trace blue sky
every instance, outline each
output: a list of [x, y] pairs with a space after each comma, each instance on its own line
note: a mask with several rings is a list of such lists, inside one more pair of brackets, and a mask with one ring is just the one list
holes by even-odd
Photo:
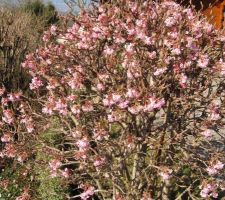
[[[65, 3], [64, 0], [43, 0], [45, 3], [50, 2], [54, 4], [57, 10], [61, 12], [65, 12], [69, 10], [69, 9]], [[85, 1], [88, 6], [90, 4], [90, 0], [87, 0]]]

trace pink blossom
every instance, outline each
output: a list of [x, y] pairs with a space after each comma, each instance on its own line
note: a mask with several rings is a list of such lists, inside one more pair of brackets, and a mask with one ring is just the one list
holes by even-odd
[[157, 54], [156, 53], [155, 51], [148, 53], [149, 58], [151, 59], [155, 59]]
[[25, 152], [21, 152], [23, 153], [19, 153], [17, 160], [20, 162], [24, 162], [28, 157], [28, 154]]
[[7, 179], [2, 179], [0, 182], [0, 186], [3, 190], [7, 190], [9, 184], [9, 180]]
[[32, 82], [30, 84], [30, 89], [32, 90], [37, 89], [42, 86], [43, 86], [43, 84], [40, 78], [38, 77], [33, 77]]
[[63, 99], [59, 99], [59, 100], [55, 102], [55, 105], [54, 110], [56, 110], [60, 113], [64, 115], [67, 114], [67, 110], [68, 112], [67, 108], [67, 104], [65, 100]]
[[100, 141], [104, 139], [108, 139], [108, 135], [106, 131], [103, 129], [95, 129], [93, 133], [94, 133], [94, 137], [95, 139]]
[[132, 114], [136, 115], [140, 113], [142, 111], [143, 107], [144, 106], [139, 105], [135, 105], [133, 106], [128, 108], [128, 111]]
[[93, 105], [91, 101], [86, 101], [84, 105], [82, 105], [82, 110], [85, 112], [90, 112], [94, 110], [94, 109]]
[[80, 108], [80, 106], [78, 105], [73, 105], [71, 108], [72, 113], [76, 115], [79, 115], [81, 111]]
[[8, 100], [13, 102], [21, 100], [20, 99], [21, 94], [19, 91], [18, 93], [14, 93], [8, 94]]
[[66, 97], [66, 100], [69, 101], [73, 101], [77, 99], [78, 98], [77, 95], [70, 95]]
[[179, 74], [181, 70], [179, 64], [175, 64], [174, 63], [173, 68], [174, 73]]
[[47, 103], [45, 107], [42, 108], [42, 112], [46, 114], [52, 115], [53, 113], [54, 105], [53, 105], [49, 103]]
[[94, 30], [91, 35], [92, 38], [96, 39], [100, 39], [102, 36], [103, 35], [98, 32], [94, 32]]
[[179, 81], [181, 86], [184, 88], [186, 87], [186, 84], [188, 79], [186, 75], [185, 74], [181, 74], [180, 77], [180, 81]]
[[49, 167], [50, 165], [51, 170], [55, 171], [60, 167], [61, 167], [62, 164], [61, 161], [57, 160], [58, 159], [54, 159], [49, 162]]
[[119, 118], [118, 114], [117, 114], [114, 112], [110, 114], [108, 114], [107, 118], [108, 116], [108, 120], [110, 123], [114, 122], [119, 121], [120, 118]]
[[160, 68], [155, 71], [154, 74], [156, 76], [163, 74], [167, 69], [165, 66], [164, 68]]
[[165, 1], [163, 1], [161, 6], [164, 8], [168, 9], [172, 9], [179, 10], [180, 6], [179, 4], [173, 1], [169, 0]]
[[127, 78], [129, 79], [133, 79], [138, 78], [142, 76], [141, 71], [141, 69], [137, 66], [133, 67], [130, 67], [127, 71]]
[[52, 63], [51, 59], [46, 59], [46, 63], [49, 65], [53, 64]]
[[7, 123], [10, 124], [12, 124], [14, 121], [14, 115], [12, 110], [8, 109], [4, 110], [3, 111], [3, 115], [2, 120]]
[[105, 13], [103, 13], [99, 15], [98, 18], [99, 22], [104, 23], [106, 23], [107, 19], [107, 17]]
[[107, 107], [110, 106], [111, 106], [115, 103], [110, 95], [106, 95], [104, 99], [101, 101], [103, 101], [103, 105]]
[[112, 95], [112, 99], [114, 103], [117, 103], [121, 101], [121, 95], [119, 94], [113, 93]]
[[12, 137], [10, 133], [6, 133], [2, 135], [4, 136], [1, 137], [1, 141], [4, 142], [10, 142], [12, 139]]
[[225, 61], [224, 63], [221, 59], [218, 63], [219, 68], [221, 75], [225, 75]]
[[210, 187], [212, 186], [208, 185], [202, 189], [200, 193], [200, 196], [204, 198], [208, 198], [209, 197], [208, 193], [210, 192]]
[[184, 69], [188, 68], [192, 65], [192, 61], [188, 61], [184, 63], [182, 63], [180, 64], [180, 68]]
[[56, 33], [57, 27], [54, 25], [53, 24], [50, 28], [50, 32], [52, 35], [56, 35]]
[[61, 175], [65, 178], [69, 178], [70, 173], [68, 168], [65, 168], [65, 169], [61, 171]]
[[104, 165], [105, 161], [105, 158], [99, 157], [97, 158], [96, 158], [93, 164], [94, 164], [94, 165], [97, 169], [103, 165]]
[[214, 166], [215, 169], [219, 170], [223, 169], [224, 165], [221, 161], [217, 161], [217, 162]]
[[75, 72], [74, 74], [73, 72], [73, 76], [67, 83], [71, 88], [72, 89], [80, 89], [82, 86], [82, 79], [83, 79], [80, 73], [79, 72]]
[[165, 104], [165, 100], [163, 99], [157, 99], [154, 105], [154, 109], [161, 109]]
[[114, 49], [111, 48], [107, 46], [104, 51], [105, 54], [108, 55], [112, 55], [114, 53]]
[[88, 140], [86, 139], [88, 138], [84, 138], [82, 139], [77, 141], [76, 144], [78, 146], [79, 150], [85, 150], [89, 149], [90, 145]]
[[58, 79], [52, 78], [49, 80], [48, 86], [46, 88], [50, 90], [50, 89], [54, 89], [59, 86], [59, 84], [57, 80]]
[[127, 53], [130, 54], [134, 53], [135, 49], [134, 48], [134, 44], [131, 43], [127, 45], [126, 46], [125, 48]]
[[199, 134], [203, 135], [205, 138], [209, 138], [212, 137], [212, 133], [210, 129], [207, 129], [205, 130]]
[[100, 91], [104, 91], [105, 89], [105, 88], [104, 84], [100, 83], [98, 83], [97, 86], [97, 90]]
[[165, 169], [159, 173], [163, 180], [166, 181], [170, 179], [170, 175], [172, 172], [173, 171], [169, 169]]
[[3, 151], [3, 153], [6, 157], [13, 158], [15, 157], [17, 152], [16, 153], [15, 145], [7, 143], [6, 143], [5, 147]]
[[70, 31], [74, 34], [76, 34], [78, 31], [80, 27], [80, 25], [79, 24], [75, 22], [72, 27]]
[[126, 42], [126, 40], [122, 37], [116, 37], [115, 39], [115, 43], [120, 44], [122, 44]]
[[174, 31], [172, 32], [168, 32], [168, 36], [169, 36], [174, 39], [178, 38], [178, 32]]
[[3, 87], [4, 88], [0, 88], [0, 96], [2, 96], [5, 92], [5, 88]]
[[154, 97], [150, 97], [148, 100], [147, 104], [144, 106], [144, 111], [147, 112], [151, 112], [155, 109], [161, 109], [165, 104], [165, 100], [163, 99], [157, 99]]
[[147, 36], [146, 35], [142, 30], [138, 29], [136, 31], [136, 37], [137, 39], [141, 39], [143, 42]]
[[194, 17], [192, 10], [193, 9], [187, 8], [183, 10], [183, 13], [186, 13], [189, 20], [192, 20]]
[[167, 19], [166, 17], [165, 24], [167, 27], [171, 27], [176, 24], [177, 20], [173, 17], [168, 17]]
[[146, 27], [146, 22], [145, 21], [141, 19], [137, 19], [135, 23], [136, 25], [142, 28]]
[[208, 56], [206, 55], [202, 55], [198, 58], [200, 59], [197, 61], [198, 66], [202, 68], [206, 68], [208, 66], [209, 60]]
[[210, 34], [211, 33], [213, 29], [213, 25], [209, 23], [205, 23], [204, 27], [203, 27], [207, 34]]
[[211, 193], [211, 195], [213, 198], [217, 198], [218, 197], [218, 193], [215, 191]]
[[218, 173], [218, 171], [213, 167], [209, 167], [206, 169], [209, 175], [214, 175]]
[[213, 198], [217, 198], [218, 194], [216, 191], [216, 188], [214, 184], [206, 184], [202, 189], [200, 193], [201, 197], [206, 198], [208, 198], [212, 196]]
[[119, 108], [124, 109], [128, 107], [129, 101], [127, 100], [120, 102], [118, 105]]
[[101, 75], [100, 73], [97, 75], [100, 80], [103, 81], [107, 81], [105, 80], [109, 79], [109, 75], [107, 74], [102, 73]]
[[224, 164], [220, 161], [218, 160], [217, 162], [208, 167], [206, 168], [208, 169], [206, 169], [209, 175], [214, 175], [218, 173], [220, 169], [221, 170], [222, 170], [224, 166]]
[[140, 93], [137, 89], [133, 88], [128, 88], [127, 93], [126, 92], [127, 97], [131, 98], [135, 98], [135, 99], [140, 97]]
[[51, 33], [49, 31], [45, 31], [43, 37], [42, 38], [44, 42], [48, 42], [49, 41], [51, 37]]
[[167, 39], [164, 39], [163, 42], [164, 45], [169, 48], [172, 48], [173, 44], [171, 41], [172, 40]]
[[101, 33], [102, 31], [100, 27], [98, 26], [96, 26], [91, 29], [96, 33]]
[[220, 119], [220, 114], [218, 113], [212, 112], [210, 117], [212, 121], [216, 121]]
[[7, 105], [9, 101], [9, 99], [7, 98], [2, 97], [1, 102], [2, 105]]
[[81, 195], [80, 193], [80, 198], [83, 200], [87, 200], [92, 196], [94, 195], [94, 187], [92, 186], [88, 186], [90, 187], [85, 188], [83, 193]]
[[[136, 34], [136, 31], [133, 27], [132, 29], [128, 29], [127, 32], [129, 36], [132, 36]], [[127, 52], [129, 53], [129, 49]]]
[[181, 54], [181, 50], [178, 48], [174, 48], [176, 49], [172, 49], [171, 53], [174, 55], [180, 55]]
[[26, 115], [23, 115], [21, 121], [19, 122], [24, 123], [28, 133], [30, 133], [34, 131], [34, 124], [32, 118]]
[[154, 101], [149, 101], [144, 107], [144, 111], [147, 112], [152, 112], [154, 109]]
[[23, 192], [20, 196], [15, 199], [16, 200], [28, 200], [32, 197], [29, 195], [29, 188], [25, 188]]
[[28, 121], [25, 125], [28, 133], [32, 133], [34, 130], [34, 125], [32, 121]]
[[[87, 154], [87, 150], [80, 150], [74, 153], [76, 154], [74, 156], [76, 160], [77, 160], [81, 159], [86, 160], [88, 156]], [[82, 167], [81, 165], [80, 167]]]
[[210, 111], [210, 120], [215, 121], [219, 120], [221, 118], [219, 113], [219, 109], [215, 106], [213, 106]]
[[153, 43], [152, 39], [150, 37], [146, 36], [141, 40], [147, 45], [152, 45]]

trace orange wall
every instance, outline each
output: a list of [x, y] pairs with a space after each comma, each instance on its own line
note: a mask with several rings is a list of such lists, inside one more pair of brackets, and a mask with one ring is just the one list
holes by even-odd
[[223, 10], [225, 6], [225, 0], [222, 2], [217, 4], [212, 7], [210, 7], [203, 11], [203, 12], [207, 17], [211, 23], [215, 25], [215, 27], [219, 29], [222, 28], [223, 14]]

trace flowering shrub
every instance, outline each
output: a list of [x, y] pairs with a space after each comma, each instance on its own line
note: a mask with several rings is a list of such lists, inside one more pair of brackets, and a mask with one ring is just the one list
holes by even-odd
[[[26, 164], [30, 157], [33, 156], [35, 144], [35, 126], [33, 121], [32, 112], [34, 111], [30, 106], [28, 102], [24, 97], [21, 92], [14, 92], [8, 93], [4, 87], [0, 87], [0, 117], [1, 115], [0, 122], [0, 147], [1, 175], [0, 179], [1, 189], [0, 193], [3, 195], [2, 198], [14, 197], [10, 195], [13, 195], [20, 190], [18, 190], [19, 185], [22, 185], [29, 180], [31, 168], [29, 164], [27, 166]], [[23, 196], [25, 200], [29, 196], [27, 192], [29, 188], [33, 183], [32, 182], [26, 183]], [[9, 192], [7, 197], [5, 195], [6, 191]], [[16, 189], [16, 192], [11, 192]], [[22, 197], [20, 198], [17, 199], [23, 199]]]
[[[159, 3], [151, 1], [141, 1], [137, 2], [117, 0], [113, 3], [102, 5], [89, 11], [82, 11], [74, 20], [73, 27], [66, 29], [53, 26], [50, 30], [45, 32], [43, 39], [46, 45], [27, 57], [23, 65], [28, 70], [33, 78], [30, 87], [38, 96], [37, 100], [42, 106], [42, 114], [46, 120], [56, 116], [60, 119], [61, 127], [60, 131], [64, 138], [61, 146], [51, 152], [60, 152], [60, 156], [56, 156], [49, 164], [53, 176], [62, 176], [79, 185], [83, 192], [73, 198], [88, 199], [95, 194], [101, 199], [162, 199], [182, 197], [184, 195], [194, 198], [200, 196], [204, 199], [210, 197], [216, 198], [220, 191], [224, 190], [224, 177], [223, 173], [224, 161], [223, 147], [224, 137], [224, 74], [225, 70], [224, 55], [224, 47], [225, 37], [204, 19], [201, 15], [170, 1]], [[14, 117], [10, 110], [4, 110], [3, 121], [9, 124], [13, 123]], [[7, 142], [11, 138], [4, 134], [3, 140]], [[58, 38], [63, 39], [63, 43], [57, 43]]]
[[32, 112], [27, 102], [22, 100], [22, 94], [14, 92], [10, 93], [6, 92], [4, 87], [0, 88], [1, 106], [0, 110], [1, 116], [1, 120], [0, 124], [1, 130], [1, 140], [2, 144], [1, 157], [4, 158], [16, 158], [20, 162], [25, 161], [28, 156], [27, 148], [27, 144], [23, 142], [25, 142], [27, 138], [31, 139], [33, 135], [34, 129], [34, 125], [33, 120], [30, 114]]

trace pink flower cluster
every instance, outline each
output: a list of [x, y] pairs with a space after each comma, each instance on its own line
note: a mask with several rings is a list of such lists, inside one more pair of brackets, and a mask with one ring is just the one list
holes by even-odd
[[49, 162], [49, 166], [51, 171], [51, 177], [57, 177], [58, 176], [60, 171], [62, 170], [58, 169], [61, 167], [62, 163], [61, 161], [57, 159], [54, 159]]
[[12, 124], [14, 121], [14, 114], [12, 110], [10, 109], [5, 109], [4, 111], [3, 109], [3, 114], [2, 119], [3, 121], [9, 124]]
[[162, 177], [163, 181], [165, 181], [169, 180], [171, 176], [172, 170], [165, 167], [163, 167], [161, 172], [158, 174]]
[[208, 167], [206, 168], [208, 169], [206, 169], [209, 175], [214, 175], [218, 173], [219, 171], [223, 169], [224, 165], [221, 161], [217, 160], [215, 163]]
[[207, 198], [211, 197], [216, 198], [218, 197], [218, 194], [216, 190], [217, 188], [215, 184], [212, 184], [208, 183], [210, 184], [205, 184], [202, 188], [200, 194], [202, 198]]
[[106, 161], [105, 158], [99, 157], [97, 157], [94, 162], [95, 163], [93, 163], [97, 170], [101, 170], [99, 169], [104, 165]]
[[82, 185], [81, 188], [85, 191], [79, 195], [82, 200], [87, 200], [94, 195], [95, 188], [92, 186], [86, 186]]
[[38, 77], [33, 77], [32, 82], [30, 84], [30, 89], [32, 90], [37, 89], [42, 86], [43, 86], [43, 84], [40, 78]]

